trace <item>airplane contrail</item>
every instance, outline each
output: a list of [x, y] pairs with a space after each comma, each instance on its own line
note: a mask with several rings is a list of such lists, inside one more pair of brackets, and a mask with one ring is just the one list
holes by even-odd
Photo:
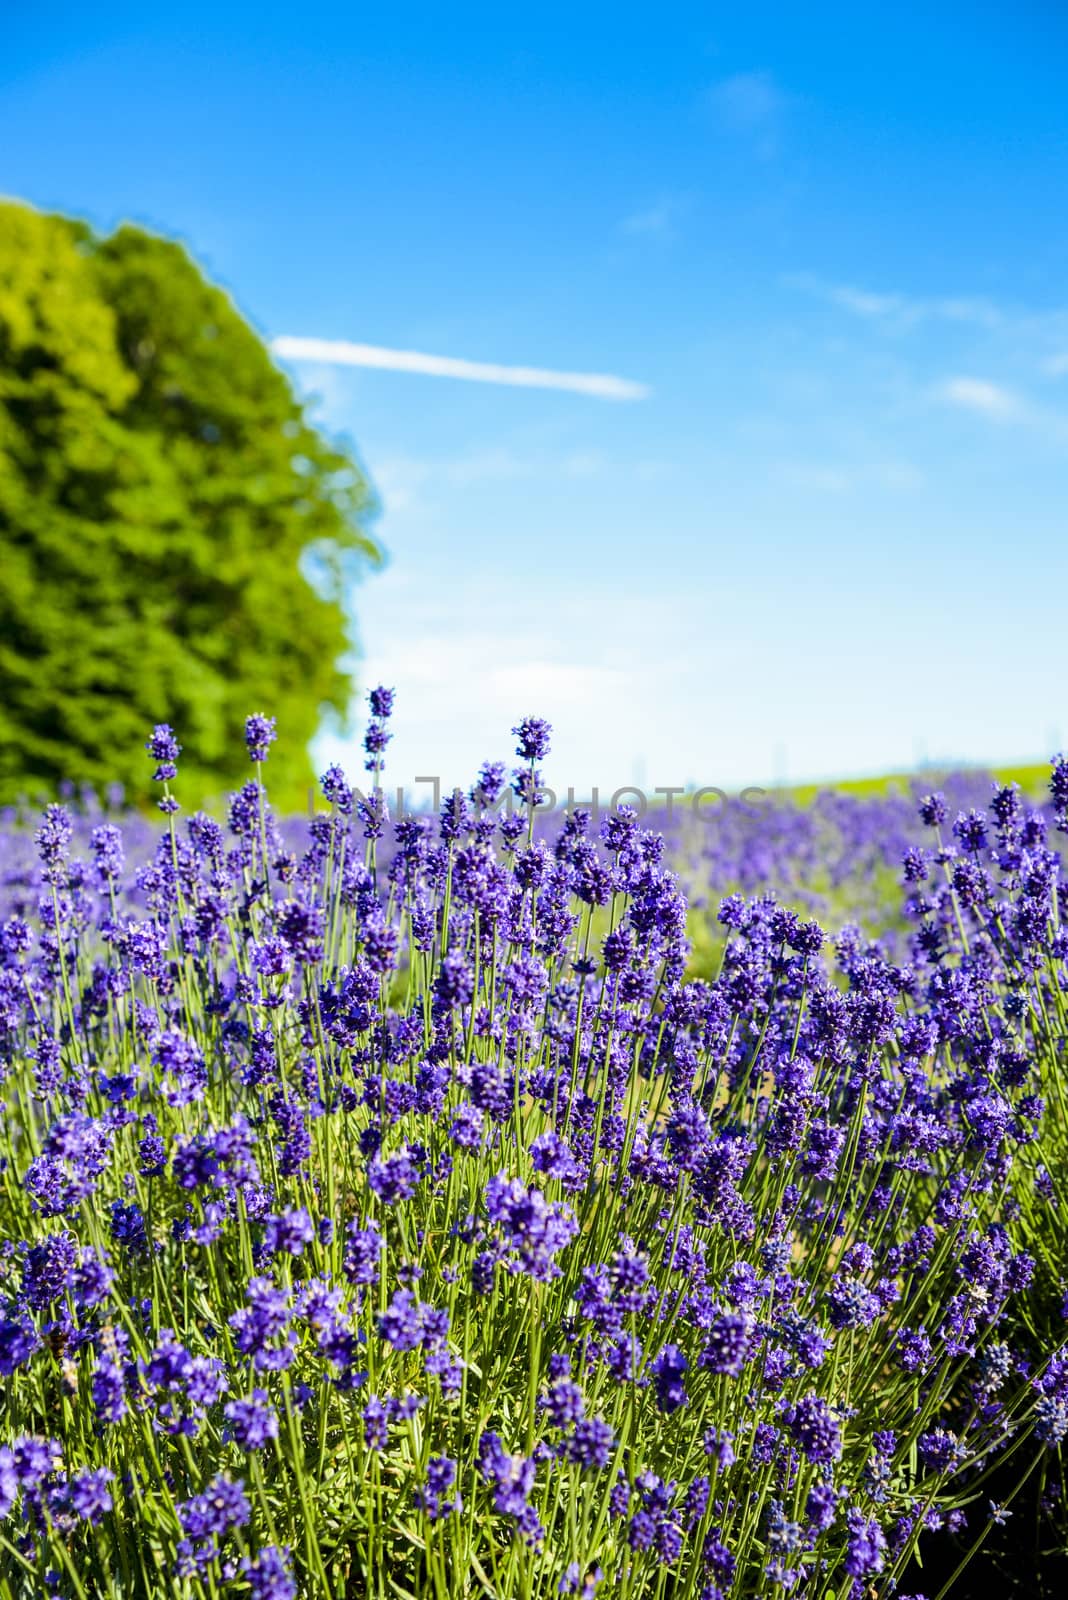
[[643, 399], [651, 392], [647, 385], [613, 375], [564, 372], [534, 367], [501, 365], [343, 341], [281, 335], [272, 341], [272, 348], [277, 355], [286, 360], [353, 366], [520, 387], [562, 390], [604, 399], [622, 401]]

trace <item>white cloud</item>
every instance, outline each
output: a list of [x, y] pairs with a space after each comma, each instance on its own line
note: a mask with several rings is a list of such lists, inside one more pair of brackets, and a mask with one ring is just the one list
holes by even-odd
[[901, 313], [905, 308], [900, 296], [875, 293], [846, 285], [828, 286], [826, 292], [827, 298], [842, 308], [865, 317], [882, 317]]
[[676, 236], [680, 219], [690, 206], [689, 197], [666, 195], [661, 197], [653, 204], [626, 217], [619, 227], [624, 234], [669, 240]]
[[968, 376], [957, 376], [947, 380], [940, 385], [938, 391], [940, 398], [950, 405], [982, 415], [994, 421], [1009, 421], [1020, 418], [1024, 413], [1020, 400], [1013, 392], [1003, 386], [987, 380]]
[[489, 696], [503, 711], [516, 705], [525, 706], [549, 705], [596, 709], [606, 698], [632, 692], [634, 675], [620, 668], [608, 665], [562, 662], [540, 659], [498, 665], [489, 678]]
[[567, 391], [598, 398], [619, 401], [643, 399], [651, 392], [647, 385], [614, 375], [566, 372], [533, 367], [509, 366], [341, 341], [292, 336], [280, 336], [272, 341], [273, 351], [284, 360], [359, 367], [519, 387]]
[[757, 153], [766, 158], [776, 153], [783, 115], [789, 101], [768, 71], [753, 71], [734, 75], [712, 86], [708, 93], [708, 100], [726, 127], [732, 132], [755, 141]]
[[663, 235], [672, 231], [672, 208], [668, 202], [662, 201], [644, 211], [637, 212], [627, 217], [621, 225], [623, 232], [633, 234]]
[[561, 464], [564, 475], [569, 478], [580, 479], [595, 477], [607, 469], [608, 461], [603, 453], [595, 450], [576, 450], [565, 457]]
[[880, 464], [872, 469], [873, 479], [878, 486], [893, 491], [911, 491], [921, 488], [925, 481], [924, 473], [914, 465], [906, 461], [889, 461]]
[[991, 329], [1003, 326], [1007, 319], [1007, 312], [983, 297], [954, 296], [923, 298], [890, 291], [877, 291], [851, 284], [829, 282], [811, 274], [794, 274], [785, 279], [787, 283], [852, 314], [870, 320], [891, 323], [901, 327], [912, 327], [924, 322], [944, 321]]
[[[1001, 367], [1009, 372], [1031, 371], [1052, 379], [1068, 375], [1068, 309], [1032, 308], [1009, 302], [998, 304], [980, 296], [940, 296], [923, 298], [892, 292], [873, 291], [850, 284], [831, 282], [811, 274], [792, 274], [781, 281], [896, 335], [922, 328], [930, 336], [936, 324], [953, 324], [968, 331], [959, 341], [963, 349], [950, 360]], [[1068, 418], [1046, 409], [1023, 394], [997, 381], [960, 373], [936, 383], [925, 392], [942, 403], [1000, 423], [1015, 422], [1062, 444], [1068, 441]]]
[[528, 476], [535, 470], [532, 462], [521, 458], [507, 448], [496, 447], [474, 452], [441, 464], [440, 470], [448, 483], [463, 487], [469, 487], [483, 483], [507, 481]]
[[385, 456], [370, 463], [371, 477], [388, 513], [423, 510], [458, 487], [464, 489], [534, 478], [547, 482], [559, 477], [570, 480], [589, 479], [604, 473], [611, 465], [609, 457], [595, 449], [576, 449], [563, 455], [518, 453], [506, 447], [488, 447], [450, 458], [419, 458], [402, 454]]
[[826, 494], [840, 495], [850, 490], [854, 484], [853, 474], [843, 469], [812, 462], [787, 462], [778, 469], [780, 477], [792, 488]]
[[1007, 318], [1003, 309], [983, 297], [945, 297], [931, 302], [926, 308], [927, 314], [950, 321], [961, 322], [992, 329], [1002, 326]]
[[430, 463], [408, 456], [393, 456], [379, 459], [371, 469], [372, 478], [387, 511], [396, 512], [409, 509], [419, 501], [420, 493], [432, 469]]
[[791, 488], [811, 493], [839, 496], [852, 493], [870, 493], [872, 489], [895, 493], [913, 491], [923, 484], [923, 474], [908, 461], [896, 460], [851, 462], [843, 465], [813, 461], [788, 460], [778, 464], [775, 470], [778, 477]]
[[984, 379], [967, 376], [959, 376], [944, 381], [936, 390], [936, 396], [945, 403], [973, 413], [997, 424], [1017, 424], [1063, 449], [1068, 445], [1068, 417], [1038, 405], [1003, 385]]
[[[565, 639], [550, 635], [513, 610], [498, 627], [479, 628], [471, 615], [461, 629], [439, 609], [414, 604], [418, 625], [380, 638], [378, 649], [371, 639], [361, 674], [364, 683], [383, 682], [396, 686], [400, 708], [388, 770], [389, 783], [403, 785], [415, 799], [425, 799], [426, 791], [412, 784], [416, 774], [438, 774], [445, 786], [470, 783], [482, 759], [511, 755], [514, 744], [508, 730], [526, 713], [548, 717], [556, 731], [552, 782], [585, 784], [602, 778], [611, 786], [628, 781], [635, 738], [634, 709], [647, 691], [641, 670], [596, 641], [573, 653]], [[605, 762], [605, 773], [592, 775], [582, 727], [608, 719], [618, 760]], [[327, 729], [317, 742], [317, 759], [336, 760], [355, 772], [359, 765], [350, 740], [335, 739]], [[393, 603], [412, 615], [411, 597], [394, 596]]]

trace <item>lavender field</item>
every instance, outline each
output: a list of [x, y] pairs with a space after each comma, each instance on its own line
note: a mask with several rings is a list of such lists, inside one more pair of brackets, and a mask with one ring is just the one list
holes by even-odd
[[5, 818], [0, 857], [0, 1033], [4, 1098], [0, 1242], [0, 1596], [43, 1596], [548, 1600], [552, 1596], [717, 1600], [792, 1594], [817, 1600], [981, 1594], [999, 1558], [1037, 1595], [1064, 1540], [1062, 1465], [1068, 1426], [1065, 1054], [1068, 1047], [1068, 895], [1056, 843], [1068, 826], [1068, 761], [1054, 762], [1044, 803], [971, 775], [936, 793], [729, 804], [715, 817], [537, 812], [552, 730], [534, 716], [439, 814], [389, 817], [383, 778], [394, 696], [371, 692], [366, 775], [327, 771], [313, 818], [276, 819], [268, 800], [273, 718], [248, 717], [249, 779], [221, 819], [182, 810], [182, 744], [168, 726], [146, 730], [162, 815], [153, 820], [84, 796]]

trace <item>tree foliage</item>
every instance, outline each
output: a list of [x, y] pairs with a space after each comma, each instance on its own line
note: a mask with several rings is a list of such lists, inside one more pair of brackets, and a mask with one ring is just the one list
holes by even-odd
[[79, 222], [5, 202], [0, 214], [0, 801], [56, 785], [62, 778], [100, 786], [118, 776], [135, 796], [147, 795], [151, 768], [142, 746], [153, 722], [172, 722], [183, 744], [183, 794], [196, 799], [241, 781], [247, 772], [241, 730], [248, 711], [276, 714], [290, 755], [272, 776], [283, 803], [298, 803], [312, 776], [306, 746], [325, 711], [344, 719], [353, 695], [344, 590], [378, 551], [365, 526], [374, 508], [369, 485], [353, 459], [318, 434], [261, 340], [222, 291], [208, 282], [181, 246], [128, 225], [103, 239]]

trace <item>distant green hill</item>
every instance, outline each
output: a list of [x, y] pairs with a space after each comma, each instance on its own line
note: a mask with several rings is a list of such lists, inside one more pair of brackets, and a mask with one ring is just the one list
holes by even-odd
[[876, 796], [896, 791], [907, 793], [914, 781], [920, 780], [926, 788], [936, 789], [950, 773], [972, 770], [989, 775], [1001, 783], [1017, 782], [1026, 795], [1035, 800], [1045, 797], [1050, 770], [1048, 762], [1022, 765], [966, 768], [927, 769], [842, 780], [829, 779], [823, 782], [775, 787], [770, 792], [801, 805], [810, 804], [821, 792], [832, 791], [859, 796]]

